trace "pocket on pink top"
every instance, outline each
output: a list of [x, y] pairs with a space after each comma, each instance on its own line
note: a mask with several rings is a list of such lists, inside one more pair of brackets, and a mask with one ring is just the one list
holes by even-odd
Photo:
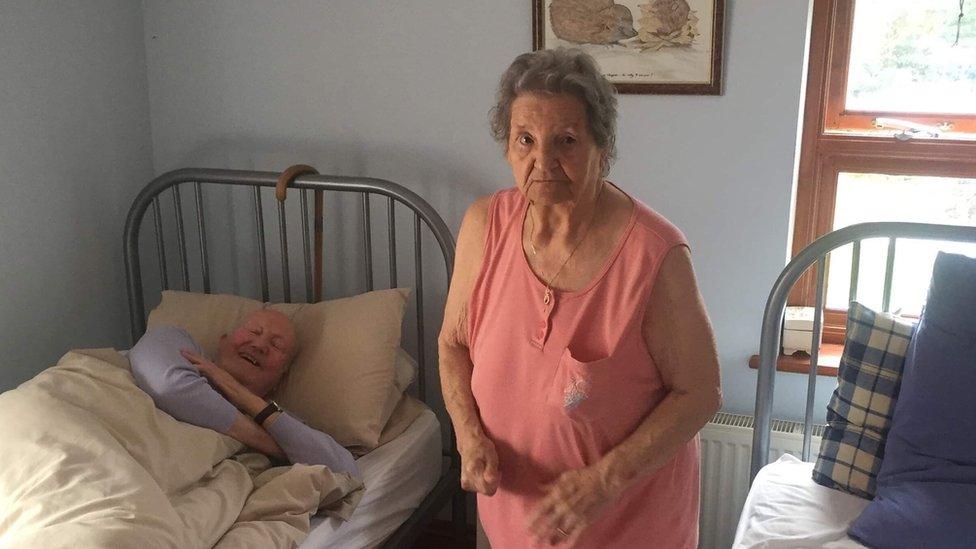
[[551, 386], [547, 395], [547, 404], [562, 409], [567, 416], [578, 421], [587, 421], [603, 417], [612, 412], [613, 407], [611, 402], [614, 392], [613, 387], [620, 381], [614, 379], [615, 375], [611, 357], [583, 362], [575, 358], [569, 348], [563, 351]]
[[608, 440], [616, 440], [632, 431], [666, 394], [660, 375], [654, 367], [633, 358], [627, 353], [619, 350], [606, 357], [583, 361], [577, 358], [585, 356], [567, 348], [562, 352], [551, 386], [547, 389], [546, 399], [548, 406], [558, 409], [576, 424], [585, 425], [600, 432]]

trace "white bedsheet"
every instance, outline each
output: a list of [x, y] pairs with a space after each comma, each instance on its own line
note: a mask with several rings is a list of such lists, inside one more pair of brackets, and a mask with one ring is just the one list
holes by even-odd
[[784, 454], [780, 459], [762, 468], [758, 474], [746, 500], [737, 529], [733, 548], [794, 549], [816, 548], [841, 549], [865, 547], [845, 535], [849, 526], [870, 502], [864, 499], [816, 484], [811, 478], [813, 463], [804, 462], [789, 454]]
[[301, 548], [364, 548], [378, 546], [404, 522], [437, 483], [442, 471], [442, 450], [440, 425], [434, 413], [428, 409], [423, 411], [404, 433], [388, 443], [359, 458], [356, 462], [362, 475], [367, 490], [348, 523], [342, 523], [336, 519], [316, 516], [312, 518], [312, 531]]

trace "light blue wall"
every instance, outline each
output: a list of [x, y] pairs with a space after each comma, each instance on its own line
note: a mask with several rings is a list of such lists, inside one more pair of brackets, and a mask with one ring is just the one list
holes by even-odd
[[[455, 230], [468, 203], [477, 196], [511, 184], [511, 176], [487, 130], [486, 117], [500, 73], [518, 53], [531, 49], [531, 3], [440, 0], [425, 2], [218, 1], [206, 2], [146, 0], [144, 6], [155, 171], [160, 172], [189, 164], [280, 169], [292, 162], [309, 161], [328, 172], [390, 178], [412, 188], [433, 204]], [[716, 330], [722, 364], [727, 411], [752, 411], [756, 375], [745, 363], [757, 349], [762, 307], [771, 284], [786, 260], [809, 9], [808, 0], [729, 0], [724, 96], [718, 97], [630, 95], [620, 98], [619, 160], [610, 179], [673, 220], [690, 238], [701, 287]], [[806, 379], [795, 374], [779, 374], [777, 416], [798, 416]], [[819, 389], [823, 402], [829, 379]]]
[[12, 388], [54, 362], [69, 348], [123, 345], [129, 339], [120, 242], [127, 203], [152, 173], [148, 102], [141, 6], [128, 0], [72, 2], [44, 0], [7, 0], [0, 3], [0, 225], [0, 282], [0, 391]]

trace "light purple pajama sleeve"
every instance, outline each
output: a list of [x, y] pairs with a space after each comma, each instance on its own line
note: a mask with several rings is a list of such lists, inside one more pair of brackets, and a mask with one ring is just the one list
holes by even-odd
[[327, 465], [333, 472], [347, 473], [356, 477], [360, 477], [360, 473], [352, 455], [347, 449], [340, 445], [330, 436], [306, 425], [286, 412], [281, 414], [267, 430], [286, 454], [290, 462], [314, 465]]
[[[203, 351], [186, 331], [178, 327], [164, 326], [149, 330], [128, 353], [135, 383], [152, 397], [157, 407], [179, 420], [226, 434], [239, 413], [237, 408], [216, 391], [191, 363], [180, 354], [180, 349], [188, 349], [202, 355]], [[286, 413], [282, 413], [267, 431], [280, 447], [291, 463], [328, 466], [332, 471], [347, 473], [359, 477], [360, 473], [350, 452], [328, 435], [312, 428]]]
[[164, 326], [150, 329], [128, 353], [131, 369], [137, 385], [152, 397], [157, 407], [180, 421], [207, 428], [226, 434], [239, 413], [236, 407], [219, 394], [188, 360], [179, 353], [183, 349], [191, 350], [197, 354], [204, 355], [200, 347], [185, 330], [177, 327]]

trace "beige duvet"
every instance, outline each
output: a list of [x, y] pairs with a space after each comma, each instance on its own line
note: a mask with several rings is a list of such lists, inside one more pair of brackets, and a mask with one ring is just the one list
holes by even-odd
[[346, 474], [335, 474], [323, 466], [270, 467], [269, 460], [258, 454], [238, 454], [243, 445], [217, 432], [183, 423], [156, 409], [151, 398], [134, 384], [126, 358], [112, 350], [69, 351], [57, 364], [16, 389], [0, 395], [0, 547], [48, 548], [69, 547], [155, 548], [160, 547], [293, 547], [307, 537], [310, 515], [320, 508], [330, 515], [347, 519], [362, 495], [362, 483]]

